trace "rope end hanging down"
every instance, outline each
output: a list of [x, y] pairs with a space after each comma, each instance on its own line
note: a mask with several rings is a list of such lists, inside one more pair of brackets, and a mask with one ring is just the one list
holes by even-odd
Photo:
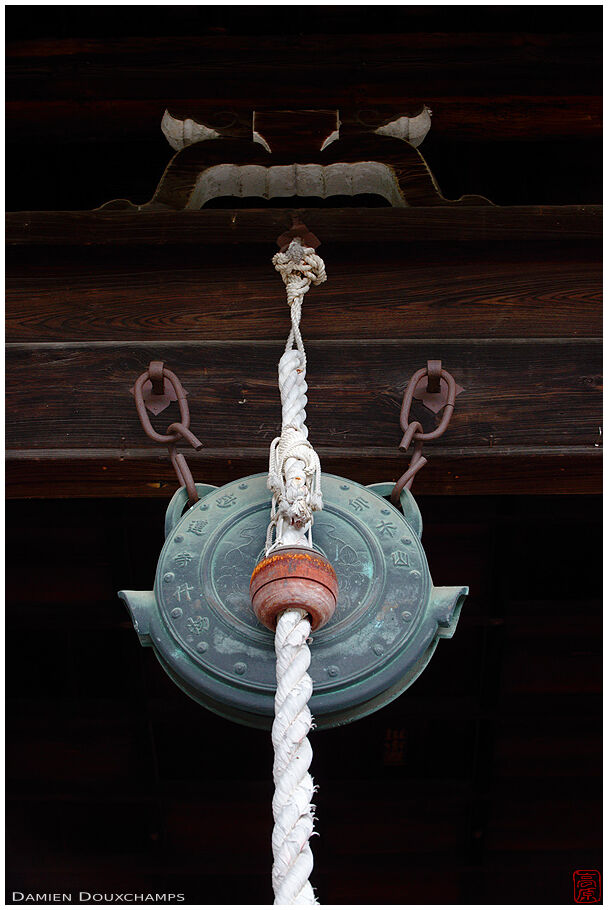
[[313, 782], [309, 770], [313, 754], [308, 737], [313, 721], [308, 704], [314, 687], [308, 671], [311, 656], [308, 644], [311, 632], [332, 618], [337, 599], [337, 580], [332, 565], [312, 548], [313, 513], [323, 508], [320, 461], [309, 439], [306, 424], [307, 387], [306, 380], [306, 356], [300, 329], [303, 299], [310, 287], [326, 281], [325, 265], [312, 247], [303, 246], [300, 236], [294, 236], [287, 248], [275, 255], [272, 262], [284, 281], [291, 318], [291, 328], [277, 373], [282, 405], [282, 432], [270, 445], [268, 485], [273, 494], [265, 555], [252, 574], [250, 589], [253, 608], [259, 620], [275, 632], [276, 674], [277, 684], [272, 739], [274, 748], [273, 849], [273, 886], [276, 905], [314, 904], [318, 903], [309, 879], [314, 864], [309, 841], [314, 829]]
[[274, 827], [272, 837], [273, 857], [272, 880], [276, 905], [314, 904], [318, 903], [309, 879], [314, 865], [309, 841], [314, 832], [314, 807], [312, 800], [315, 788], [309, 770], [312, 759], [312, 750], [308, 737], [313, 721], [308, 702], [312, 693], [312, 680], [307, 671], [311, 657], [307, 642], [312, 628], [305, 610], [288, 609], [279, 616], [275, 636], [277, 688], [275, 699], [275, 717], [272, 729], [272, 739], [274, 750], [273, 776], [275, 785], [273, 804]]

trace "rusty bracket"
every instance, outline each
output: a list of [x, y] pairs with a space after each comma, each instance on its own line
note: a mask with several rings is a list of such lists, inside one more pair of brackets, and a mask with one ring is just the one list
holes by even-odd
[[[414, 394], [414, 398], [421, 401], [424, 406], [432, 412], [437, 414], [444, 408], [448, 401], [449, 388], [447, 384], [441, 382], [441, 374], [442, 364], [440, 360], [429, 360], [427, 363], [428, 375], [420, 380]], [[456, 383], [455, 390], [455, 395], [458, 396], [464, 389]]]
[[[143, 385], [141, 392], [143, 400], [148, 411], [157, 416], [169, 406], [173, 401], [177, 401], [177, 396], [171, 382], [164, 375], [164, 363], [161, 361], [151, 361], [148, 368], [150, 378]], [[135, 396], [135, 386], [130, 389], [131, 394]], [[189, 393], [184, 392], [185, 396]]]
[[[186, 398], [187, 394], [175, 373], [165, 367], [163, 361], [151, 361], [147, 370], [138, 377], [132, 390], [139, 419], [145, 434], [154, 442], [167, 445], [170, 458], [180, 484], [186, 488], [190, 505], [194, 504], [199, 498], [193, 478], [184, 455], [176, 451], [176, 444], [182, 440], [188, 443], [198, 452], [204, 445], [189, 429], [190, 415]], [[155, 414], [159, 413], [172, 401], [177, 401], [180, 413], [180, 421], [171, 423], [164, 434], [158, 433], [152, 426], [147, 410]], [[168, 401], [158, 411], [151, 407], [150, 402], [153, 396], [168, 397]], [[147, 388], [148, 395], [143, 391]]]
[[[396, 483], [391, 494], [391, 502], [398, 507], [402, 489], [411, 489], [415, 475], [428, 461], [422, 454], [423, 443], [440, 437], [446, 430], [454, 411], [456, 395], [463, 389], [457, 385], [453, 376], [442, 368], [441, 360], [429, 360], [426, 367], [419, 370], [413, 374], [405, 390], [400, 413], [400, 424], [404, 434], [399, 447], [405, 453], [414, 441], [413, 453], [407, 470]], [[443, 409], [443, 414], [437, 428], [433, 431], [425, 433], [419, 421], [408, 421], [414, 396], [437, 413]]]
[[429, 360], [427, 363], [427, 392], [430, 394], [436, 394], [440, 392], [441, 388], [440, 382], [441, 374], [441, 360]]
[[316, 249], [322, 243], [295, 214], [292, 218], [292, 227], [279, 236], [276, 241], [279, 247], [281, 252], [285, 252], [292, 240], [299, 236], [303, 246], [310, 247]]

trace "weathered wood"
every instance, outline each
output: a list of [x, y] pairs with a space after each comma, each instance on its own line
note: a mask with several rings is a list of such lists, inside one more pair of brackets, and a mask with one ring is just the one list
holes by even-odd
[[[418, 495], [592, 494], [602, 492], [602, 450], [594, 447], [510, 447], [461, 449], [428, 445], [428, 463], [416, 477], [414, 492]], [[164, 453], [151, 446], [147, 449], [46, 449], [16, 450], [8, 453], [6, 467], [6, 494], [11, 499], [95, 497], [158, 498], [166, 503], [177, 486], [176, 477]], [[323, 446], [318, 448], [324, 470], [364, 484], [397, 479], [405, 468], [407, 460], [395, 447], [353, 452], [350, 448], [339, 449]], [[267, 450], [258, 447], [254, 450], [207, 449], [191, 454], [184, 450], [196, 480], [221, 485], [239, 477], [267, 471]]]
[[[532, 447], [536, 458], [548, 446], [586, 454], [598, 444], [601, 418], [601, 344], [593, 341], [426, 341], [309, 343], [310, 431], [327, 469], [344, 474], [348, 465], [367, 465], [364, 477], [390, 469], [391, 479], [405, 469], [406, 459], [395, 450], [400, 438], [398, 418], [401, 395], [411, 372], [430, 357], [440, 356], [466, 391], [457, 400], [456, 415], [442, 443], [451, 447], [446, 462], [441, 491], [456, 490], [462, 473], [467, 478], [462, 492], [495, 490], [496, 470], [476, 482], [464, 468], [469, 452], [485, 463], [497, 445], [507, 462], [512, 447]], [[91, 480], [132, 447], [141, 448], [143, 436], [128, 389], [151, 358], [162, 358], [177, 371], [189, 393], [193, 426], [206, 445], [195, 461], [218, 462], [211, 474], [223, 483], [227, 468], [237, 474], [264, 470], [268, 444], [277, 432], [280, 418], [275, 372], [281, 344], [254, 341], [239, 343], [125, 343], [9, 345], [7, 364], [7, 445], [19, 461], [41, 458], [43, 463], [89, 461], [84, 470]], [[415, 400], [411, 415], [428, 430], [436, 426], [436, 417]], [[580, 483], [570, 479], [568, 457], [564, 458], [564, 483], [552, 482], [562, 489], [580, 489]], [[514, 478], [510, 489], [530, 489], [526, 478]], [[597, 477], [583, 480], [582, 487], [597, 489]], [[147, 456], [158, 463], [162, 455], [150, 447]], [[243, 364], [242, 376], [233, 370], [236, 362]], [[433, 468], [425, 468], [430, 490]], [[173, 416], [162, 414], [163, 429]], [[158, 473], [149, 483], [161, 483]], [[165, 466], [161, 478], [170, 474]]]
[[[412, 52], [450, 50], [455, 56], [443, 61], [444, 65], [455, 65], [473, 52], [484, 59], [488, 51], [510, 52], [512, 65], [536, 61], [542, 53], [554, 54], [563, 49], [571, 53], [601, 51], [601, 37], [590, 30], [558, 31], [505, 30], [427, 31], [412, 28], [408, 17], [409, 29], [371, 30], [366, 26], [370, 22], [367, 10], [364, 17], [366, 25], [353, 41], [353, 34], [343, 30], [343, 18], [336, 33], [314, 27], [291, 36], [290, 46], [308, 54], [306, 59], [313, 64], [330, 53], [331, 59], [341, 62], [356, 59], [363, 63], [395, 59]], [[200, 63], [202, 54], [210, 62], [232, 64], [231, 55], [237, 54], [240, 62], [266, 63], [269, 46], [278, 52], [285, 49], [284, 35], [273, 33], [272, 27], [260, 35], [250, 30], [240, 34], [155, 35], [150, 37], [144, 35], [121, 37], [57, 37], [28, 40], [8, 40], [6, 50], [8, 59], [29, 62], [37, 58], [76, 58], [76, 63], [96, 57], [109, 67], [113, 61], [138, 58], [150, 64], [161, 54], [174, 61]], [[283, 52], [275, 63], [286, 65], [290, 57]]]
[[[381, 475], [394, 480], [405, 466], [403, 456], [383, 441], [391, 438], [397, 446], [399, 390], [417, 365], [438, 352], [467, 391], [458, 401], [455, 422], [415, 484], [421, 492], [591, 492], [600, 489], [598, 381], [598, 345], [584, 338], [598, 333], [600, 206], [550, 209], [391, 210], [305, 211], [302, 216], [324, 241], [322, 252], [332, 264], [331, 281], [308, 296], [307, 338], [312, 345], [309, 377], [314, 396], [319, 446], [325, 469], [371, 482]], [[9, 217], [9, 260], [9, 338], [22, 341], [111, 341], [115, 344], [25, 345], [8, 349], [17, 371], [9, 375], [9, 496], [52, 495], [166, 495], [176, 484], [163, 452], [140, 448], [141, 455], [125, 454], [145, 444], [127, 389], [152, 356], [162, 356], [179, 372], [191, 394], [194, 429], [206, 426], [206, 449], [192, 461], [196, 475], [214, 483], [265, 469], [268, 443], [279, 423], [274, 364], [283, 338], [287, 315], [279, 283], [267, 261], [276, 249], [274, 238], [292, 223], [290, 211], [209, 211], [176, 215], [113, 213], [21, 213]], [[437, 338], [436, 342], [353, 344], [351, 340], [387, 336]], [[314, 364], [329, 355], [329, 381], [318, 385]], [[246, 364], [250, 382], [238, 382], [232, 366], [235, 359]], [[552, 338], [546, 342], [480, 340], [527, 336]], [[183, 338], [220, 340], [212, 345], [182, 344]], [[575, 344], [554, 339], [575, 331], [583, 339]], [[260, 247], [266, 242], [268, 258], [260, 261]], [[235, 266], [247, 280], [233, 280]], [[73, 400], [65, 392], [75, 386], [79, 391]], [[251, 344], [229, 344], [245, 336]], [[329, 339], [342, 338], [337, 350]]]
[[[599, 250], [551, 249], [536, 244], [493, 251], [491, 256], [473, 247], [455, 252], [448, 244], [418, 250], [414, 258], [398, 244], [325, 244], [322, 249], [330, 280], [306, 296], [305, 333], [308, 340], [328, 338], [433, 338], [601, 336], [602, 267]], [[273, 250], [216, 246], [114, 247], [109, 246], [12, 248], [7, 255], [6, 294], [6, 339], [10, 342], [133, 340], [227, 340], [245, 337], [279, 340], [285, 335], [288, 316], [282, 284], [269, 261]]]
[[[263, 101], [266, 106], [318, 107], [319, 91], [323, 91], [324, 107], [347, 103], [386, 104], [398, 100], [404, 91], [422, 101], [435, 94], [452, 97], [506, 95], [525, 85], [527, 95], [601, 94], [601, 44], [599, 31], [595, 34], [450, 33], [446, 34], [410, 33], [357, 35], [290, 35], [288, 43], [283, 36], [215, 36], [44, 43], [15, 42], [10, 49], [6, 88], [9, 99], [110, 98], [191, 97], [193, 86], [202, 88], [206, 97], [220, 106], [239, 100], [250, 102], [252, 110]], [[46, 78], [52, 62], [53, 80]]]
[[276, 252], [276, 237], [292, 225], [292, 214], [296, 213], [324, 243], [385, 242], [414, 244], [473, 243], [516, 244], [520, 247], [530, 242], [585, 243], [589, 242], [602, 243], [602, 207], [598, 205], [567, 206], [448, 206], [399, 209], [257, 209], [207, 210], [200, 212], [119, 212], [105, 211], [83, 212], [13, 212], [6, 215], [6, 241], [9, 246], [25, 244], [71, 245], [202, 244], [244, 243], [267, 244]]
[[[322, 19], [312, 16], [309, 9], [300, 7], [238, 6], [210, 6], [203, 17], [197, 7], [183, 6], [173, 8], [169, 17], [162, 7], [151, 6], [144, 22], [134, 9], [121, 17], [120, 36], [158, 37], [161, 42], [173, 36], [216, 36], [315, 35], [319, 34], [359, 36], [385, 32], [390, 24], [390, 32], [404, 32], [409, 34], [436, 33], [440, 25], [443, 34], [453, 32], [457, 42], [464, 24], [460, 7], [444, 7], [438, 11], [432, 6], [394, 6], [389, 21], [386, 6], [352, 5], [347, 20], [341, 6], [325, 6]], [[539, 15], [538, 6], [481, 6], [469, 26], [468, 42], [483, 41], [486, 34], [505, 33], [530, 34], [530, 41], [539, 33], [596, 32], [601, 24], [601, 8], [586, 5], [576, 8], [576, 16], [570, 7], [555, 6], [550, 18]], [[50, 44], [59, 36], [80, 44], [84, 39], [117, 38], [116, 15], [112, 8], [101, 7], [93, 14], [84, 6], [48, 9], [42, 7], [34, 19], [22, 8], [7, 8], [7, 21], [10, 25], [10, 40]]]
[[[412, 372], [431, 358], [440, 358], [466, 391], [459, 399], [446, 442], [451, 446], [594, 445], [601, 420], [601, 342], [587, 339], [553, 341], [497, 340], [458, 341], [425, 339], [389, 342], [312, 342], [308, 343], [309, 427], [316, 446], [339, 444], [357, 448], [398, 443], [400, 399]], [[190, 396], [193, 429], [198, 427], [207, 446], [237, 448], [270, 444], [280, 424], [280, 403], [276, 385], [276, 367], [283, 345], [254, 338], [241, 342], [177, 343], [167, 342], [9, 345], [7, 353], [7, 411], [9, 448], [123, 447], [141, 439], [141, 430], [129, 390], [150, 359], [162, 359], [177, 372]], [[437, 417], [415, 399], [410, 417], [420, 420], [427, 431], [437, 426]]]

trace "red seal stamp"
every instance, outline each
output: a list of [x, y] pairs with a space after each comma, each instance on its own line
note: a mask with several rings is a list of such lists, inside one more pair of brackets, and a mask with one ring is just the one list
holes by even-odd
[[596, 870], [575, 870], [573, 874], [574, 892], [574, 902], [584, 904], [599, 903], [601, 900], [601, 879], [600, 872]]

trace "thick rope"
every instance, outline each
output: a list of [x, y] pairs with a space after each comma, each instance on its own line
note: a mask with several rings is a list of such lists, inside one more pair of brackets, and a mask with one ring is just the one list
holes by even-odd
[[279, 362], [278, 375], [282, 407], [282, 434], [273, 441], [270, 448], [268, 487], [273, 493], [271, 516], [266, 545], [267, 553], [274, 546], [284, 546], [295, 542], [295, 538], [308, 533], [308, 544], [311, 545], [310, 531], [313, 519], [313, 512], [322, 509], [321, 472], [318, 456], [309, 441], [306, 425], [307, 384], [306, 379], [306, 356], [300, 330], [303, 299], [312, 284], [319, 285], [327, 279], [323, 261], [311, 248], [303, 247], [297, 237], [290, 244], [287, 250], [274, 255], [273, 263], [285, 283], [292, 324], [284, 353]]
[[[313, 781], [309, 772], [312, 756], [308, 735], [313, 722], [308, 703], [312, 693], [312, 680], [308, 673], [311, 658], [308, 644], [311, 628], [307, 614], [298, 609], [288, 609], [279, 616], [275, 636], [277, 689], [272, 737], [275, 754], [273, 775], [275, 787], [273, 802], [274, 829], [272, 839], [274, 904], [317, 904], [309, 878], [314, 865], [309, 841], [314, 828]], [[300, 328], [303, 298], [309, 287], [326, 281], [324, 261], [295, 237], [286, 251], [275, 255], [273, 263], [285, 283], [292, 324], [284, 353], [279, 362], [279, 386], [282, 404], [282, 432], [270, 446], [268, 486], [273, 493], [270, 522], [266, 544], [266, 554], [276, 547], [291, 545], [312, 547], [313, 512], [322, 509], [321, 470], [318, 456], [309, 441], [306, 423], [306, 358]]]
[[272, 739], [275, 752], [273, 773], [275, 786], [273, 801], [274, 826], [272, 840], [274, 859], [272, 877], [276, 905], [317, 904], [309, 879], [313, 866], [313, 857], [309, 842], [314, 826], [314, 807], [311, 802], [315, 786], [309, 771], [313, 752], [308, 737], [312, 724], [312, 716], [308, 704], [312, 691], [312, 680], [307, 671], [311, 660], [307, 641], [310, 635], [310, 621], [302, 610], [287, 610], [278, 618], [275, 639], [277, 689], [275, 700], [275, 717], [272, 730]]

